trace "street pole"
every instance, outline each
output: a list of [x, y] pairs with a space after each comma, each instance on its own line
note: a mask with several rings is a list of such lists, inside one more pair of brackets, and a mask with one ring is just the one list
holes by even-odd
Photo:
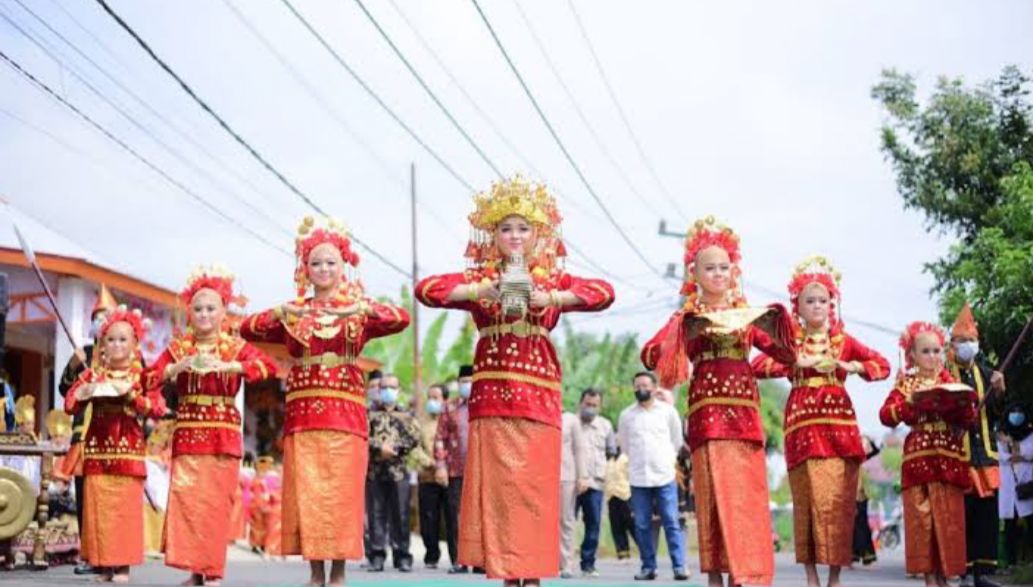
[[411, 286], [412, 300], [413, 363], [413, 399], [412, 404], [415, 411], [419, 412], [422, 405], [422, 390], [420, 356], [420, 344], [419, 313], [420, 305], [416, 299], [416, 287], [419, 279], [418, 272], [417, 213], [415, 166], [414, 161], [410, 166], [411, 212], [412, 271], [412, 282]]

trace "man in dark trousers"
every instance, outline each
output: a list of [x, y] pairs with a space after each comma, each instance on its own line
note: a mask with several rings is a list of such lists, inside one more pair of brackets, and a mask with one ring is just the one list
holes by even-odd
[[[469, 434], [469, 420], [468, 403], [473, 383], [473, 366], [464, 364], [459, 370], [457, 397], [455, 403], [449, 406], [439, 419], [435, 442], [436, 480], [440, 483], [447, 485], [448, 495], [446, 514], [446, 538], [451, 560], [456, 562], [461, 497]], [[451, 574], [469, 573], [469, 569], [465, 566], [454, 564], [448, 571]], [[475, 573], [482, 570], [475, 568]]]
[[966, 301], [952, 328], [948, 366], [954, 378], [976, 390], [980, 408], [975, 422], [968, 431], [965, 440], [965, 454], [969, 461], [972, 485], [965, 497], [965, 513], [967, 553], [967, 573], [974, 587], [997, 587], [988, 577], [996, 572], [998, 556], [998, 540], [999, 528], [997, 490], [1000, 484], [995, 430], [999, 415], [1005, 387], [1003, 375], [988, 366], [979, 351], [979, 338], [977, 325], [970, 307]]
[[369, 418], [369, 446], [370, 454], [368, 484], [372, 491], [372, 509], [366, 513], [369, 522], [371, 562], [368, 570], [374, 572], [383, 571], [389, 543], [392, 551], [392, 561], [394, 568], [402, 572], [412, 572], [412, 556], [410, 550], [410, 499], [411, 491], [406, 463], [406, 456], [420, 444], [420, 430], [418, 421], [409, 412], [401, 410], [398, 406], [399, 382], [397, 376], [384, 374], [379, 395], [379, 408], [371, 412]]
[[[84, 494], [85, 488], [81, 465], [82, 453], [82, 441], [92, 412], [89, 408], [78, 411], [73, 418], [71, 444], [68, 455], [73, 460], [79, 459], [80, 463], [76, 468], [74, 480], [77, 519], [81, 533], [83, 526], [83, 510], [85, 501]], [[88, 344], [81, 348], [76, 348], [73, 355], [69, 360], [63, 372], [58, 388], [63, 399], [82, 372], [88, 367], [93, 366], [95, 358], [99, 361], [100, 356], [95, 344]], [[118, 305], [107, 287], [102, 284], [97, 300], [91, 312], [92, 332], [95, 337], [109, 313]], [[74, 570], [75, 574], [89, 574], [95, 571], [86, 561], [81, 561]]]

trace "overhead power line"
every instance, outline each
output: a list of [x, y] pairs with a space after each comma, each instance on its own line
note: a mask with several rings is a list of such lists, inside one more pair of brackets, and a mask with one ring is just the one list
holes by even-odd
[[512, 0], [539, 51], [546, 62], [553, 76], [557, 81], [581, 122], [608, 163], [614, 169], [631, 192], [649, 211], [662, 218], [663, 213], [655, 207], [639, 190], [617, 158], [612, 153], [584, 112], [550, 54], [525, 11], [520, 0]]
[[477, 0], [471, 0], [473, 4], [510, 68], [512, 72], [519, 82], [525, 93], [555, 142], [587, 190], [602, 210], [604, 214], [621, 237], [645, 265], [659, 278], [663, 278], [662, 273], [656, 269], [620, 225], [602, 200], [595, 191], [560, 138], [512, 60], [483, 10]]
[[465, 179], [432, 148], [407, 124], [402, 120], [372, 88], [340, 55], [288, 0], [281, 0], [287, 8], [303, 26], [319, 43], [330, 55], [374, 100], [387, 114], [407, 132], [411, 138], [415, 141], [443, 167], [454, 178], [471, 192], [475, 191], [473, 185]]
[[218, 187], [228, 194], [255, 214], [286, 235], [291, 236], [290, 232], [285, 229], [273, 218], [263, 210], [258, 208], [245, 198], [221, 182], [205, 170], [191, 161], [180, 152], [156, 135], [133, 116], [124, 106], [105, 94], [88, 80], [72, 66], [65, 62], [43, 44], [43, 40], [38, 38], [14, 21], [5, 13], [0, 10], [0, 17], [43, 52], [100, 100], [107, 104], [134, 127], [153, 141], [178, 161], [196, 173], [204, 177], [212, 184]]
[[[258, 28], [231, 0], [222, 1], [241, 24], [277, 61], [280, 65], [313, 101], [354, 141], [375, 161], [384, 175], [401, 187], [408, 190], [408, 182], [400, 176], [388, 162], [346, 119], [317, 89], [279, 49]], [[452, 224], [448, 223], [439, 215], [434, 207], [422, 200], [417, 203], [421, 209], [425, 209], [440, 226], [462, 242], [464, 237], [460, 236]]]
[[[163, 60], [154, 51], [108, 4], [105, 0], [95, 0], [99, 5], [114, 19], [125, 32], [129, 34], [148, 55], [154, 61], [171, 77], [176, 81], [182, 90], [186, 93], [207, 113], [240, 145], [257, 161], [281, 182], [289, 190], [301, 199], [311, 208], [324, 216], [330, 215], [289, 180], [278, 170], [247, 141], [238, 133], [205, 101]], [[358, 237], [352, 234], [351, 238], [373, 256], [389, 267], [407, 278], [411, 278], [411, 274], [393, 262], [364, 242]]]
[[573, 0], [568, 0], [568, 4], [573, 14], [578, 27], [592, 57], [593, 61], [611, 100], [616, 108], [626, 130], [630, 136], [640, 158], [650, 174], [654, 182], [660, 189], [668, 201], [686, 222], [687, 216], [660, 178], [655, 168], [647, 155], [624, 110], [603, 67], [574, 4]]
[[[103, 77], [113, 84], [152, 116], [158, 120], [175, 134], [207, 157], [226, 173], [255, 192], [261, 195], [272, 204], [276, 199], [257, 186], [247, 177], [216, 155], [191, 133], [182, 129], [174, 122], [151, 105], [150, 101], [144, 99], [93, 59], [41, 17], [34, 12], [21, 0], [14, 0], [18, 5], [51, 33], [100, 73]], [[89, 34], [88, 30], [79, 25], [83, 30]], [[251, 208], [251, 204], [244, 204]]]
[[64, 98], [43, 82], [26, 70], [18, 63], [0, 49], [0, 59], [4, 60], [9, 67], [68, 109], [77, 115], [95, 129], [168, 182], [198, 202], [211, 212], [227, 222], [239, 228], [268, 246], [290, 256], [290, 251], [273, 243], [257, 232], [228, 215], [178, 180], [173, 177], [105, 128], [76, 106]]
[[356, 3], [381, 36], [423, 89], [456, 129], [481, 158], [494, 172], [500, 178], [506, 177], [473, 139], [423, 79], [361, 0], [355, 0]]

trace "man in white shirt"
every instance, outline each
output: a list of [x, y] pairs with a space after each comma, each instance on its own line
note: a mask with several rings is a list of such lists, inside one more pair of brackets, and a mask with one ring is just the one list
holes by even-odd
[[561, 499], [560, 550], [561, 578], [572, 578], [573, 554], [576, 514], [576, 501], [581, 489], [585, 474], [584, 445], [577, 416], [568, 412], [563, 412], [562, 419], [561, 469], [560, 483]]
[[640, 372], [633, 379], [637, 403], [625, 409], [619, 417], [618, 434], [621, 449], [628, 455], [631, 490], [631, 505], [642, 564], [641, 572], [634, 576], [636, 580], [654, 580], [657, 576], [656, 549], [651, 530], [651, 517], [654, 509], [659, 511], [672, 561], [675, 580], [687, 580], [689, 576], [685, 568], [684, 534], [678, 523], [678, 497], [675, 468], [677, 454], [683, 443], [681, 420], [672, 405], [656, 400], [657, 382], [652, 372]]
[[585, 470], [583, 478], [578, 481], [578, 491], [576, 510], [580, 512], [585, 525], [585, 531], [580, 550], [581, 556], [580, 566], [583, 575], [587, 577], [595, 577], [599, 575], [595, 567], [603, 508], [603, 494], [607, 470], [607, 453], [614, 449], [614, 433], [612, 423], [600, 414], [602, 395], [600, 391], [590, 388], [582, 391], [579, 404], [578, 423], [584, 445]]

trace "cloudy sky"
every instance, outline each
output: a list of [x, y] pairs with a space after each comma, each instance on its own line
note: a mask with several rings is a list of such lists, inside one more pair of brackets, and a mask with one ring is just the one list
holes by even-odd
[[[936, 317], [923, 264], [945, 251], [950, 239], [927, 235], [921, 215], [902, 209], [892, 174], [877, 147], [881, 112], [868, 93], [884, 67], [913, 72], [925, 94], [940, 75], [959, 76], [974, 83], [993, 77], [1008, 63], [1033, 68], [1033, 4], [1026, 2], [645, 2], [481, 0], [481, 7], [548, 118], [595, 191], [650, 264], [645, 264], [614, 230], [553, 141], [500, 53], [472, 1], [366, 0], [365, 7], [480, 150], [482, 158], [429, 97], [354, 0], [290, 0], [296, 9], [391, 110], [460, 177], [454, 177], [387, 114], [281, 2], [232, 0], [149, 2], [110, 1], [113, 8], [198, 94], [300, 191], [351, 226], [359, 238], [408, 272], [411, 265], [408, 172], [415, 162], [419, 197], [419, 274], [460, 269], [472, 189], [485, 189], [496, 176], [491, 167], [543, 179], [559, 193], [565, 234], [576, 250], [568, 265], [572, 273], [598, 275], [600, 265], [614, 276], [619, 299], [611, 313], [575, 319], [579, 328], [650, 335], [676, 302], [678, 283], [655, 275], [680, 258], [680, 241], [657, 234], [660, 219], [679, 232], [694, 218], [713, 213], [742, 233], [749, 297], [759, 304], [781, 295], [793, 266], [807, 254], [824, 253], [842, 269], [846, 316], [898, 330], [909, 320]], [[5, 66], [0, 66], [0, 197], [131, 273], [177, 290], [195, 263], [220, 261], [231, 266], [256, 309], [291, 296], [291, 234], [309, 207], [252, 158], [166, 75], [94, 0], [0, 0], [0, 50], [192, 193], [177, 188]], [[371, 293], [395, 295], [406, 278], [365, 253], [362, 274]], [[887, 387], [853, 386], [864, 429], [879, 430], [876, 414]], [[853, 334], [896, 359], [894, 335], [857, 324]], [[607, 88], [607, 81], [623, 110], [633, 138]]]

